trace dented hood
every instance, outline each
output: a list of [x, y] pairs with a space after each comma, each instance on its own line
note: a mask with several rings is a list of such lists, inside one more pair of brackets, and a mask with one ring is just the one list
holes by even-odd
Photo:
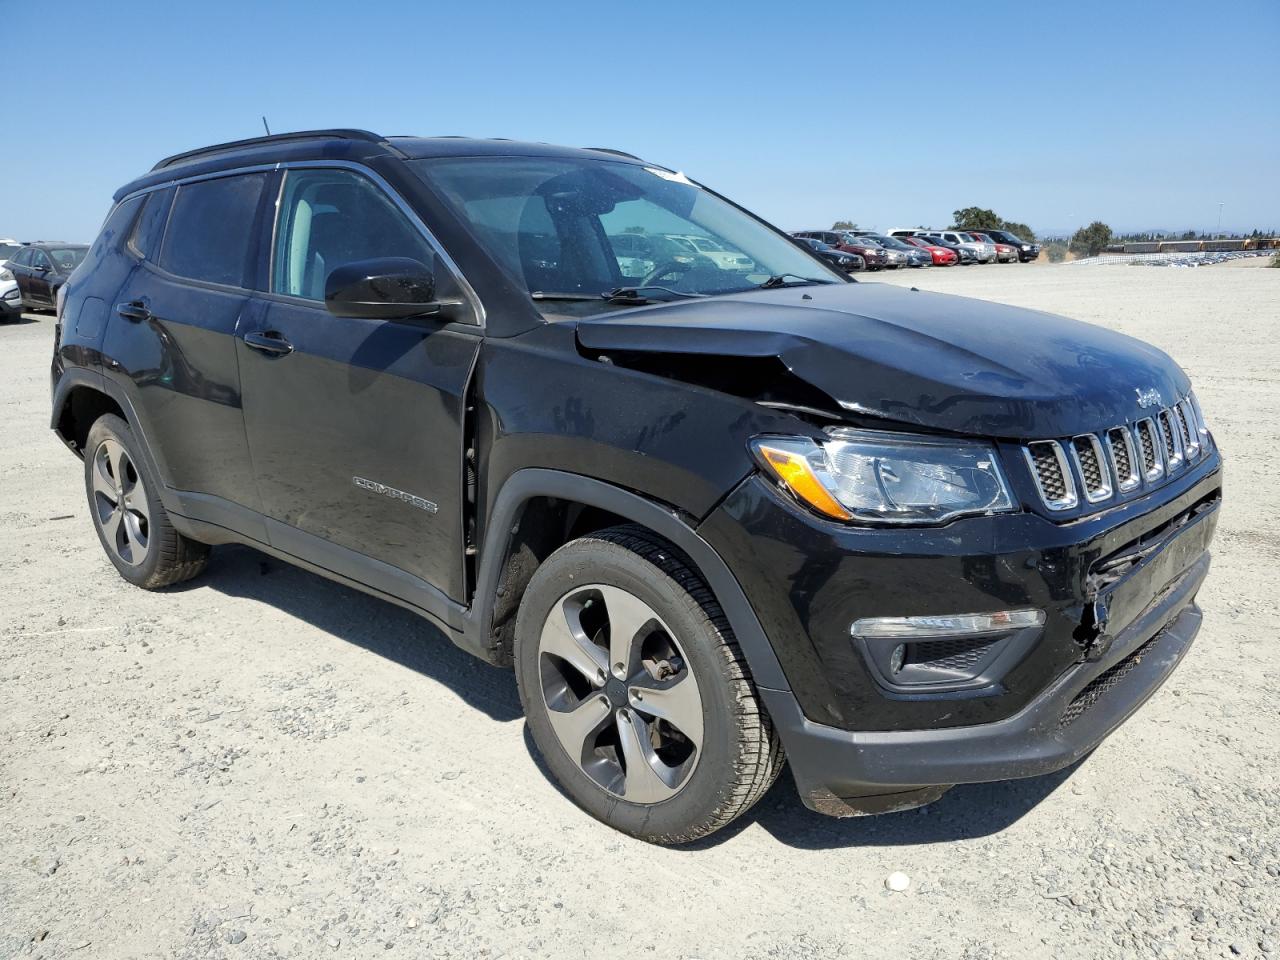
[[1062, 437], [1098, 430], [1151, 415], [1155, 408], [1139, 406], [1139, 392], [1157, 391], [1165, 407], [1189, 390], [1187, 377], [1165, 353], [1141, 341], [1096, 326], [1050, 314], [973, 299], [910, 290], [886, 284], [860, 283], [785, 288], [655, 305], [580, 321], [577, 333], [580, 344], [591, 351], [708, 356], [776, 357], [797, 377], [825, 393], [847, 411], [898, 423], [972, 435], [1011, 439]]

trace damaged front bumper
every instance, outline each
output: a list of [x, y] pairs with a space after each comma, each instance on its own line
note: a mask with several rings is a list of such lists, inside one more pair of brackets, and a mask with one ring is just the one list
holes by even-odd
[[[802, 798], [813, 810], [836, 815], [882, 812], [930, 803], [951, 785], [1039, 775], [1067, 766], [1092, 749], [1156, 690], [1186, 652], [1202, 621], [1195, 597], [1210, 565], [1208, 551], [1221, 503], [1222, 464], [1216, 452], [1177, 482], [1146, 498], [1061, 525], [1031, 514], [976, 518], [933, 529], [897, 530], [854, 528], [817, 520], [781, 497], [759, 477], [746, 481], [699, 529], [738, 576], [782, 664], [790, 689], [759, 689], [781, 736]], [[1045, 625], [991, 637], [991, 654], [966, 676], [954, 670], [934, 684], [895, 686], [883, 667], [889, 657], [850, 636], [850, 625], [863, 617], [925, 617], [1024, 609], [1044, 611]], [[980, 652], [951, 659], [959, 664], [987, 655]]]

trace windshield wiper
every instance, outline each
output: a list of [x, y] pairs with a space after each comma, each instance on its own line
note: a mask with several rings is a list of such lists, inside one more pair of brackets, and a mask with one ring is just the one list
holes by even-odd
[[530, 294], [531, 299], [538, 300], [569, 301], [597, 301], [600, 299], [599, 295], [594, 294], [571, 292], [555, 292], [533, 291]]
[[609, 303], [642, 305], [663, 301], [644, 296], [642, 291], [660, 291], [678, 299], [705, 298], [706, 294], [679, 291], [662, 286], [654, 285], [643, 285], [630, 287], [617, 287], [600, 295]]
[[835, 282], [814, 278], [809, 278], [794, 274], [784, 274], [771, 276], [759, 285], [758, 289], [770, 289], [788, 286], [808, 285], [810, 284], [825, 285]]

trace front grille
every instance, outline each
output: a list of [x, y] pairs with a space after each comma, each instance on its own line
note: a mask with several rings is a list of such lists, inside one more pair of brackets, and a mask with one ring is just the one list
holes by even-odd
[[1081, 434], [1064, 441], [1040, 440], [1027, 443], [1022, 450], [1043, 505], [1053, 512], [1075, 509], [1082, 500], [1093, 506], [1156, 484], [1183, 465], [1201, 456], [1211, 443], [1193, 399], [1188, 397], [1135, 423], [1113, 426], [1097, 433]]
[[1137, 431], [1142, 450], [1144, 477], [1148, 482], [1159, 479], [1163, 472], [1163, 463], [1153, 421], [1149, 419], [1144, 419], [1137, 424]]
[[1136, 467], [1132, 436], [1126, 428], [1120, 427], [1107, 431], [1107, 442], [1115, 472], [1119, 491], [1123, 493], [1133, 490], [1140, 484], [1141, 478]]
[[1082, 481], [1086, 500], [1092, 503], [1100, 502], [1110, 497], [1112, 491], [1109, 471], [1103, 459], [1102, 448], [1097, 438], [1091, 434], [1074, 437], [1071, 442], [1073, 454]]
[[1188, 401], [1182, 400], [1175, 408], [1181, 432], [1185, 457], [1189, 461], [1197, 457], [1200, 449], [1198, 430], [1192, 409]]
[[1077, 504], [1074, 480], [1061, 447], [1057, 441], [1043, 441], [1030, 444], [1024, 450], [1038, 489], [1043, 500], [1050, 509], [1057, 510], [1069, 509]]
[[1059, 727], [1065, 727], [1076, 721], [1112, 689], [1123, 681], [1129, 672], [1140, 663], [1149, 652], [1160, 635], [1158, 634], [1128, 657], [1095, 678], [1074, 698], [1064, 711], [1059, 720]]
[[1168, 473], [1172, 473], [1182, 462], [1181, 448], [1173, 429], [1171, 411], [1166, 409], [1159, 412], [1158, 416], [1161, 433], [1163, 439], [1166, 465]]

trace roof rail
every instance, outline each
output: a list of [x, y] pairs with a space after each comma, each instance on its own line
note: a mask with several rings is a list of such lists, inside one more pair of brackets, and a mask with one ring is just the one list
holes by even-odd
[[152, 169], [153, 171], [163, 169], [185, 161], [250, 147], [305, 140], [326, 139], [356, 140], [382, 144], [390, 146], [382, 136], [366, 130], [337, 128], [293, 132], [250, 138], [213, 145], [172, 155], [161, 160]]
[[602, 147], [585, 147], [584, 149], [595, 152], [600, 152], [640, 161], [642, 159], [635, 155], [618, 149]]

